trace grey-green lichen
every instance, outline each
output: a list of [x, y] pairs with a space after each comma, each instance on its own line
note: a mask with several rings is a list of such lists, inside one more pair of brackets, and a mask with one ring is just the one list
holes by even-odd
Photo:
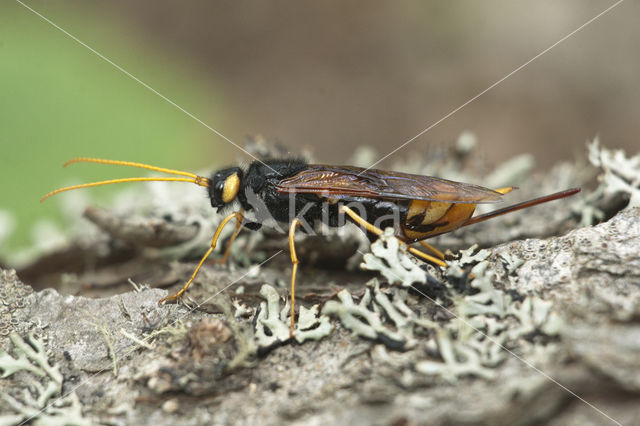
[[82, 406], [77, 396], [73, 391], [63, 396], [62, 391], [63, 377], [57, 366], [50, 366], [44, 345], [40, 340], [31, 335], [25, 340], [15, 333], [11, 333], [10, 338], [14, 346], [14, 356], [4, 351], [0, 351], [0, 368], [3, 378], [23, 373], [16, 383], [26, 379], [23, 386], [14, 386], [14, 390], [19, 388], [23, 391], [19, 397], [16, 392], [10, 393], [6, 391], [0, 392], [0, 398], [12, 409], [13, 413], [6, 412], [0, 415], [0, 426], [17, 425], [32, 420], [34, 425], [48, 426], [65, 425], [75, 425], [82, 426], [95, 424], [90, 420], [85, 418], [82, 412]]
[[415, 283], [426, 283], [425, 273], [411, 258], [406, 252], [402, 244], [394, 235], [394, 230], [388, 227], [384, 232], [375, 242], [371, 244], [371, 253], [365, 254], [361, 266], [365, 270], [377, 271], [381, 274], [391, 283], [399, 283], [403, 287], [408, 287]]
[[[410, 326], [411, 320], [394, 307], [389, 298], [381, 292], [377, 280], [374, 279], [368, 283], [368, 287], [373, 287], [374, 298], [369, 288], [365, 290], [365, 295], [358, 305], [354, 303], [352, 296], [346, 289], [337, 294], [340, 302], [332, 301], [327, 301], [321, 312], [325, 315], [332, 315], [339, 318], [343, 326], [351, 331], [356, 335], [373, 340], [379, 340], [396, 349], [402, 349], [413, 344], [412, 330]], [[385, 313], [394, 325], [390, 326], [384, 324]]]
[[629, 204], [624, 208], [629, 209], [635, 207], [640, 207], [640, 154], [627, 158], [626, 154], [621, 150], [611, 150], [601, 147], [597, 138], [588, 146], [588, 156], [589, 160], [593, 165], [602, 169], [603, 173], [599, 178], [605, 195], [621, 192], [629, 195]]
[[[260, 294], [266, 300], [261, 303], [255, 321], [255, 337], [259, 348], [267, 349], [290, 340], [290, 305], [287, 300], [282, 308], [280, 302], [280, 297], [277, 292], [272, 286], [266, 284], [261, 287]], [[319, 308], [316, 304], [310, 309], [300, 306], [299, 317], [292, 335], [299, 344], [307, 340], [318, 340], [330, 334], [333, 328], [330, 323], [328, 317], [324, 315], [318, 316]]]
[[[445, 280], [449, 304], [446, 308], [440, 301], [426, 297], [450, 317], [444, 321], [437, 321], [409, 307], [407, 303], [407, 292], [398, 288], [384, 288], [377, 279], [372, 279], [359, 303], [355, 303], [351, 294], [344, 289], [338, 295], [339, 301], [327, 301], [321, 313], [337, 317], [343, 326], [356, 335], [382, 343], [391, 349], [407, 351], [406, 366], [413, 365], [413, 369], [421, 374], [438, 376], [447, 381], [455, 381], [458, 377], [471, 375], [490, 380], [496, 376], [495, 370], [509, 355], [507, 348], [523, 344], [522, 338], [538, 333], [550, 337], [558, 335], [563, 323], [560, 316], [552, 310], [552, 303], [535, 296], [523, 296], [522, 300], [514, 301], [511, 295], [494, 286], [495, 272], [489, 268], [490, 251], [471, 248], [460, 252], [457, 260], [451, 261], [445, 276], [452, 280], [464, 280], [470, 278], [467, 292], [460, 292]], [[380, 240], [372, 245], [372, 253], [365, 255], [365, 268], [376, 270], [391, 283], [398, 283], [403, 287], [427, 282], [425, 272], [408, 265], [404, 259], [406, 254], [388, 229]], [[515, 256], [511, 256], [505, 260], [508, 273], [513, 273], [523, 262]], [[414, 361], [417, 353], [428, 353], [430, 358], [412, 362], [408, 361], [411, 356]], [[413, 282], [411, 277], [418, 274], [422, 275]], [[396, 358], [383, 357], [387, 360], [393, 359], [402, 365]], [[416, 339], [418, 334], [429, 338]]]
[[491, 379], [495, 377], [496, 373], [490, 368], [483, 366], [482, 352], [486, 352], [482, 346], [466, 344], [455, 338], [451, 331], [444, 328], [438, 328], [435, 339], [437, 344], [437, 348], [442, 361], [423, 360], [416, 363], [415, 370], [420, 373], [427, 375], [435, 375], [440, 376], [447, 381], [454, 382], [458, 377], [471, 375], [480, 377], [486, 379]]
[[598, 177], [599, 183], [597, 188], [584, 196], [580, 202], [573, 206], [573, 212], [581, 217], [580, 225], [585, 226], [590, 226], [603, 220], [607, 216], [601, 206], [602, 200], [620, 194], [629, 199], [625, 209], [640, 207], [640, 154], [628, 158], [623, 150], [611, 150], [601, 146], [598, 137], [587, 145], [589, 162], [601, 171]]

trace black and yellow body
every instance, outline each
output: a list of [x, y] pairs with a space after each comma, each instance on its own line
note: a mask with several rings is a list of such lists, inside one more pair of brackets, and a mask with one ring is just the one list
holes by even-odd
[[[418, 257], [440, 266], [446, 266], [443, 254], [422, 240], [471, 224], [514, 211], [575, 194], [580, 189], [571, 189], [473, 217], [477, 204], [501, 202], [503, 194], [512, 191], [512, 187], [494, 190], [475, 185], [433, 177], [347, 166], [337, 166], [310, 164], [298, 159], [282, 159], [255, 161], [247, 168], [231, 167], [216, 172], [208, 178], [191, 173], [131, 162], [88, 158], [78, 158], [64, 164], [83, 162], [130, 166], [180, 176], [176, 177], [148, 177], [116, 179], [61, 188], [44, 196], [42, 200], [63, 191], [117, 183], [139, 181], [167, 181], [190, 182], [207, 188], [211, 206], [219, 211], [234, 210], [223, 219], [214, 235], [210, 246], [189, 280], [179, 292], [159, 302], [175, 300], [185, 292], [208, 256], [212, 253], [222, 230], [230, 220], [234, 220], [236, 226], [221, 260], [225, 263], [229, 254], [229, 248], [242, 228], [258, 229], [267, 218], [286, 224], [289, 230], [289, 243], [293, 267], [291, 283], [291, 334], [294, 330], [295, 298], [295, 278], [299, 262], [295, 250], [294, 235], [297, 228], [307, 231], [321, 221], [331, 227], [343, 226], [347, 220], [362, 227], [371, 239], [381, 234], [383, 228], [393, 227], [397, 238], [408, 244], [418, 242], [434, 255], [427, 254], [411, 246], [406, 249]], [[244, 214], [254, 210], [253, 220], [247, 221]]]
[[[254, 161], [246, 171], [233, 167], [216, 172], [210, 179], [209, 195], [213, 207], [222, 210], [234, 201], [245, 211], [253, 211], [256, 207], [252, 200], [259, 199], [272, 217], [279, 222], [291, 224], [295, 217], [312, 227], [318, 221], [325, 220], [328, 226], [336, 227], [344, 225], [345, 221], [340, 209], [345, 205], [358, 205], [362, 217], [381, 228], [393, 225], [397, 237], [407, 243], [417, 242], [458, 228], [471, 218], [477, 204], [500, 202], [502, 194], [511, 188], [495, 191], [474, 185], [460, 183], [432, 177], [364, 169], [348, 166], [333, 166], [309, 164], [299, 160], [267, 160], [263, 162]], [[255, 223], [250, 226], [256, 229], [261, 224]], [[348, 215], [347, 220], [354, 221]]]

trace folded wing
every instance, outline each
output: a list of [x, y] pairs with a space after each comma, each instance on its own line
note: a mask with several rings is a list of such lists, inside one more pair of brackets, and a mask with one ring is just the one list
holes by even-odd
[[282, 193], [316, 194], [338, 199], [349, 197], [363, 197], [394, 200], [422, 200], [455, 203], [494, 203], [502, 201], [502, 194], [493, 190], [476, 185], [452, 181], [435, 177], [372, 169], [367, 170], [359, 167], [347, 166], [309, 165], [309, 167], [293, 176], [281, 180], [277, 185], [277, 190]]

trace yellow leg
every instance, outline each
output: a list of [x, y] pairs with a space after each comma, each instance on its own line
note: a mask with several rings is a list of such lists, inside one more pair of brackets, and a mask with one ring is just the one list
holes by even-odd
[[[341, 206], [340, 211], [345, 213], [350, 216], [352, 220], [361, 226], [363, 226], [366, 230], [379, 236], [382, 235], [383, 231], [365, 220], [354, 212], [353, 210], [346, 206]], [[447, 267], [447, 263], [442, 260], [427, 254], [412, 247], [408, 246], [408, 251], [416, 256], [435, 264], [443, 267]]]
[[[213, 237], [209, 248], [201, 260], [190, 278], [180, 291], [174, 295], [168, 296], [160, 300], [157, 304], [162, 304], [168, 301], [174, 301], [180, 297], [188, 288], [195, 278], [198, 272], [210, 254], [212, 253], [216, 246], [217, 241], [223, 228], [231, 219], [236, 218], [236, 230], [229, 243], [227, 250], [228, 251], [232, 242], [239, 231], [241, 225], [244, 217], [242, 211], [238, 211], [230, 214], [222, 220]], [[227, 256], [228, 252], [224, 254]]]
[[435, 264], [444, 268], [448, 266], [446, 262], [445, 261], [432, 256], [425, 253], [412, 247], [408, 247], [408, 251], [414, 255], [418, 257], [423, 258], [422, 259]]
[[289, 233], [289, 243], [292, 266], [291, 289], [291, 310], [290, 333], [290, 337], [293, 337], [293, 335], [295, 324], [295, 283], [297, 270], [299, 262], [295, 250], [295, 245], [294, 236], [296, 227], [300, 225], [301, 221], [296, 217], [292, 222], [290, 226]]
[[419, 241], [418, 243], [425, 248], [430, 251], [443, 261], [445, 257], [444, 255], [441, 251], [429, 244], [424, 241]]
[[[227, 261], [230, 253], [231, 247], [233, 243], [242, 229], [243, 213], [242, 209], [237, 213], [241, 216], [236, 220], [236, 227], [227, 244], [223, 257], [218, 259], [214, 259], [214, 263], [221, 264], [225, 264]], [[222, 227], [226, 222], [221, 223]], [[223, 229], [219, 226], [219, 230]], [[215, 233], [218, 234], [218, 231]]]

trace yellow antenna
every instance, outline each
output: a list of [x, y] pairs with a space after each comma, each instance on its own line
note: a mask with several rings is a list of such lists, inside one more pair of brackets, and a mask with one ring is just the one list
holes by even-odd
[[141, 168], [160, 172], [170, 174], [186, 176], [194, 178], [198, 177], [197, 175], [192, 173], [163, 168], [135, 162], [112, 160], [93, 158], [79, 157], [81, 158], [75, 158], [68, 161], [62, 167], [66, 167], [71, 164], [76, 163], [82, 162], [125, 166]]
[[64, 167], [70, 164], [81, 162], [115, 165], [120, 165], [124, 166], [135, 167], [176, 175], [187, 176], [186, 178], [162, 177], [149, 177], [127, 178], [115, 179], [70, 186], [57, 189], [48, 193], [40, 199], [41, 202], [54, 195], [63, 192], [78, 189], [119, 183], [130, 182], [169, 181], [178, 182], [190, 182], [205, 187], [209, 188], [209, 179], [192, 173], [169, 169], [153, 166], [141, 163], [93, 158], [76, 158], [65, 162]]

